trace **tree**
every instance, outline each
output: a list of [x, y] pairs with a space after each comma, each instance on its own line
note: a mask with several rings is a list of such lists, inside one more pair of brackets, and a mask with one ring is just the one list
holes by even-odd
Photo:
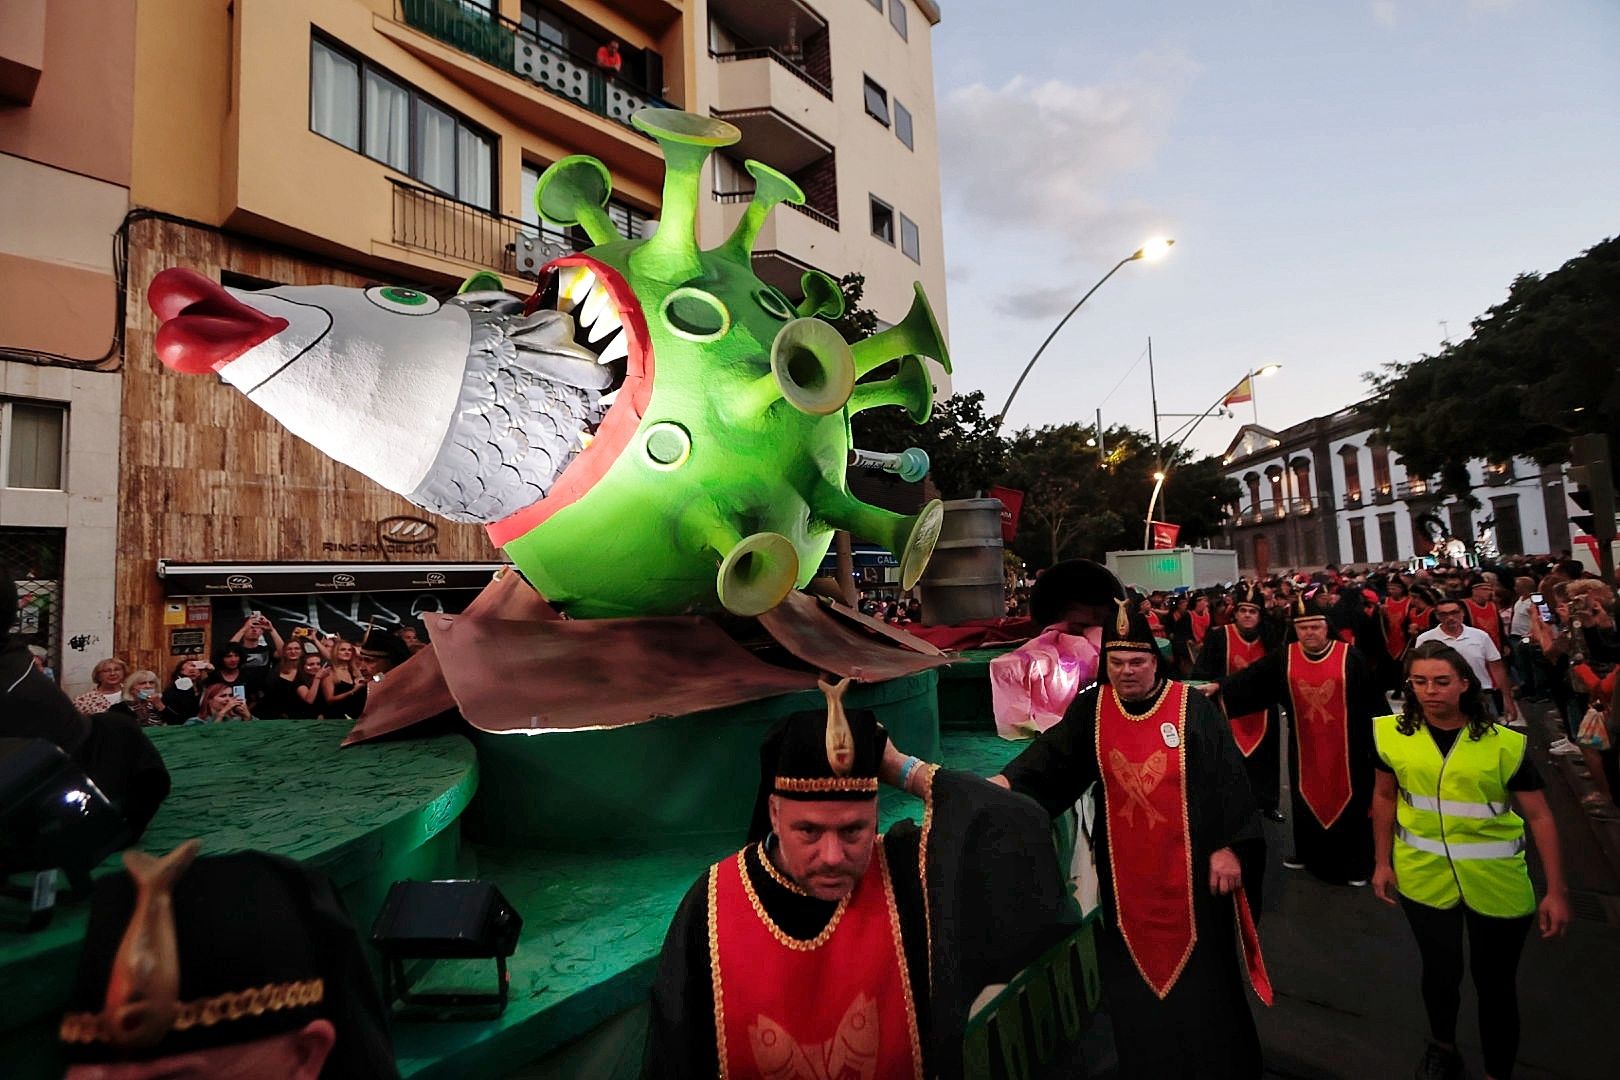
[[1008, 447], [1000, 436], [994, 418], [985, 414], [983, 392], [976, 391], [935, 402], [931, 418], [923, 425], [915, 425], [903, 409], [890, 407], [861, 412], [852, 419], [856, 445], [867, 450], [897, 452], [915, 445], [929, 455], [934, 483], [946, 499], [971, 498], [1000, 480]]
[[1512, 284], [1506, 299], [1472, 322], [1469, 337], [1415, 361], [1390, 363], [1366, 376], [1376, 393], [1365, 409], [1389, 446], [1400, 454], [1409, 473], [1418, 476], [1440, 475], [1442, 493], [1468, 497], [1467, 461], [1478, 457], [1497, 462], [1522, 455], [1544, 465], [1568, 460], [1570, 437], [1587, 432], [1607, 432], [1612, 445], [1620, 445], [1620, 369], [1615, 352], [1620, 339], [1620, 237], [1602, 241], [1550, 274], [1521, 273]]

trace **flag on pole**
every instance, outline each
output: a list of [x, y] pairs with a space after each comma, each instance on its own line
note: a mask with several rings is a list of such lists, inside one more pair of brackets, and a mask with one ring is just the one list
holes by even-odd
[[1151, 528], [1152, 548], [1162, 550], [1173, 549], [1179, 537], [1180, 525], [1158, 521], [1152, 521], [1150, 524]]
[[1222, 401], [1223, 406], [1227, 406], [1252, 401], [1253, 396], [1252, 377], [1246, 376]]

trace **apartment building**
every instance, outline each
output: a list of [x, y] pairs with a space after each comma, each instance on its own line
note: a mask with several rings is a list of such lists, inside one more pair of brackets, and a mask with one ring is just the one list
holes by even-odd
[[16, 578], [22, 610], [0, 613], [0, 631], [12, 625], [46, 653], [47, 662], [69, 686], [84, 687], [96, 662], [114, 651], [113, 604], [118, 512], [118, 423], [122, 377], [120, 372], [121, 288], [119, 257], [129, 206], [135, 19], [131, 4], [92, 5], [71, 0], [9, 0], [0, 6], [0, 357], [0, 566]]
[[[700, 213], [700, 236], [724, 237], [744, 212], [754, 183], [742, 163], [752, 157], [791, 175], [806, 192], [806, 205], [774, 214], [761, 234], [753, 256], [759, 276], [797, 297], [801, 274], [813, 267], [837, 277], [854, 271], [866, 276], [866, 302], [885, 324], [899, 322], [913, 301], [912, 282], [922, 282], [944, 330], [946, 293], [931, 37], [942, 13], [930, 0], [778, 0], [693, 0], [691, 16], [706, 40], [696, 49], [693, 110], [723, 118], [742, 130], [741, 142], [716, 154], [711, 164], [712, 198]], [[936, 367], [935, 382], [942, 394], [949, 394], [948, 376]]]
[[1470, 461], [1468, 473], [1476, 506], [1439, 493], [1436, 478], [1411, 475], [1398, 455], [1379, 443], [1358, 404], [1278, 431], [1245, 424], [1223, 456], [1227, 477], [1237, 482], [1242, 493], [1239, 504], [1229, 508], [1229, 542], [1245, 572], [1406, 561], [1429, 554], [1443, 537], [1456, 536], [1472, 544], [1486, 532], [1502, 555], [1555, 553], [1571, 546], [1563, 466], [1541, 466], [1521, 457], [1502, 462]]
[[571, 153], [604, 161], [615, 185], [608, 213], [627, 236], [656, 228], [664, 164], [656, 144], [629, 123], [638, 108], [665, 105], [722, 117], [744, 134], [716, 165], [698, 225], [701, 243], [718, 244], [748, 200], [740, 163], [752, 156], [795, 176], [809, 195], [804, 212], [778, 210], [755, 247], [758, 272], [797, 299], [803, 270], [867, 274], [867, 303], [888, 323], [904, 317], [914, 280], [923, 281], [943, 322], [945, 290], [929, 35], [940, 14], [929, 0], [821, 0], [822, 5], [717, 0], [144, 0], [136, 9], [130, 200], [143, 217], [129, 227], [128, 303], [118, 484], [117, 643], [142, 663], [160, 663], [219, 645], [252, 609], [346, 633], [432, 608], [457, 610], [500, 558], [481, 528], [422, 518], [410, 504], [299, 441], [225, 385], [168, 373], [153, 355], [155, 323], [142, 294], [158, 270], [179, 264], [231, 285], [396, 283], [447, 292], [475, 271], [492, 270], [520, 293], [539, 264], [588, 242], [580, 232], [543, 226], [532, 207], [535, 184], [546, 166]]

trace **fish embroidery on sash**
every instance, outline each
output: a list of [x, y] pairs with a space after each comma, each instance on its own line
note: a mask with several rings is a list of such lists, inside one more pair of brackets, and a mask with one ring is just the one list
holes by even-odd
[[1330, 679], [1319, 684], [1297, 686], [1296, 691], [1303, 700], [1303, 711], [1307, 714], [1305, 718], [1313, 723], [1331, 723], [1334, 718], [1327, 708], [1339, 691], [1338, 680]]
[[1122, 815], [1125, 823], [1134, 826], [1135, 810], [1141, 808], [1149, 828], [1168, 819], [1150, 803], [1149, 796], [1166, 775], [1167, 758], [1164, 750], [1156, 751], [1140, 764], [1131, 762], [1120, 749], [1114, 748], [1109, 753], [1109, 767], [1127, 798]]
[[803, 1046], [777, 1021], [760, 1014], [749, 1028], [749, 1038], [755, 1064], [764, 1080], [876, 1080], [879, 1045], [879, 1025], [877, 1005], [873, 998], [864, 993], [857, 996], [846, 1011], [833, 1038], [818, 1044]]

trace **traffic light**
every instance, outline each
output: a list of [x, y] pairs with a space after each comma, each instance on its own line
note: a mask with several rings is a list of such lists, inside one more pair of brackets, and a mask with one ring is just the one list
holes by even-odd
[[1606, 545], [1615, 538], [1615, 497], [1613, 471], [1607, 437], [1601, 434], [1590, 434], [1577, 437], [1571, 441], [1571, 454], [1568, 475], [1575, 487], [1568, 492], [1570, 498], [1584, 513], [1570, 516], [1570, 523]]

